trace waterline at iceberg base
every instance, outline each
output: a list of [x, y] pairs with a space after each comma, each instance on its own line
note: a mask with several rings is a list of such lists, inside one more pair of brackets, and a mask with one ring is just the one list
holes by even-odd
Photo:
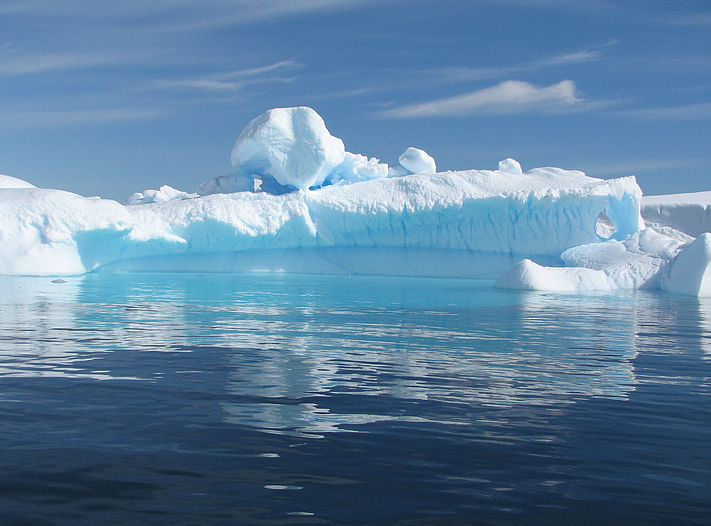
[[321, 118], [310, 108], [274, 109], [251, 122], [239, 137], [232, 153], [233, 174], [204, 182], [193, 195], [166, 187], [132, 195], [127, 206], [111, 200], [83, 197], [59, 190], [40, 189], [13, 177], [0, 176], [0, 275], [76, 275], [94, 271], [268, 271], [497, 278], [500, 287], [535, 290], [581, 291], [656, 288], [697, 296], [711, 295], [711, 234], [702, 234], [696, 239], [669, 226], [646, 228], [640, 212], [642, 193], [633, 176], [602, 181], [578, 171], [541, 167], [524, 172], [512, 158], [501, 162], [497, 170], [436, 171], [435, 161], [422, 150], [407, 148], [397, 168], [346, 151], [341, 140], [331, 136]]

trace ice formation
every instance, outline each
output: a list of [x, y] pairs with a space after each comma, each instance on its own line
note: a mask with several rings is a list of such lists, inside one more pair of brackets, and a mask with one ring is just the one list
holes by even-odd
[[203, 183], [198, 189], [198, 194], [227, 193], [253, 190], [258, 187], [263, 191], [276, 194], [319, 187], [333, 184], [348, 183], [384, 177], [388, 175], [388, 166], [373, 158], [347, 152], [342, 140], [331, 135], [321, 117], [313, 109], [306, 107], [272, 109], [253, 120], [245, 127], [234, 145], [231, 156], [233, 173]]
[[198, 194], [189, 194], [185, 192], [177, 190], [167, 185], [163, 185], [157, 190], [148, 189], [141, 192], [137, 192], [133, 194], [128, 198], [127, 203], [129, 205], [145, 204], [163, 202], [179, 199], [185, 199], [190, 197], [194, 197]]
[[507, 158], [499, 162], [498, 166], [498, 170], [501, 172], [516, 174], [522, 174], [522, 168], [519, 162], [511, 158]]
[[[434, 159], [412, 147], [400, 158], [401, 177], [377, 160], [345, 151], [342, 142], [329, 134], [321, 118], [310, 108], [273, 110], [250, 123], [237, 140], [232, 156], [234, 173], [204, 183], [197, 194], [184, 193], [167, 186], [134, 194], [126, 206], [110, 200], [87, 198], [59, 190], [42, 189], [10, 176], [0, 176], [0, 275], [69, 275], [95, 271], [227, 271], [278, 270], [307, 272], [498, 278], [497, 287], [534, 290], [593, 291], [627, 288], [658, 288], [695, 296], [711, 295], [711, 234], [691, 236], [662, 223], [647, 228], [640, 214], [641, 192], [633, 177], [603, 180], [560, 168], [538, 168], [523, 172], [518, 162], [507, 158], [495, 169], [435, 173]], [[674, 199], [658, 213], [679, 205]]]

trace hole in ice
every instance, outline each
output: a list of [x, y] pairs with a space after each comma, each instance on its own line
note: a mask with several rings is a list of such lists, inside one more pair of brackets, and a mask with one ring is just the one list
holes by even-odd
[[605, 209], [598, 216], [596, 220], [595, 228], [596, 234], [600, 237], [604, 239], [609, 239], [615, 234], [616, 230], [615, 226], [607, 214]]

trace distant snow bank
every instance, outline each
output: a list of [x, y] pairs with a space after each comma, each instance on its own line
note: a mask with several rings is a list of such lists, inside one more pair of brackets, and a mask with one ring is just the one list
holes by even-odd
[[702, 192], [656, 196], [645, 196], [642, 200], [641, 213], [646, 223], [652, 226], [665, 226], [674, 228], [694, 237], [696, 237], [705, 232], [711, 232], [711, 191]]

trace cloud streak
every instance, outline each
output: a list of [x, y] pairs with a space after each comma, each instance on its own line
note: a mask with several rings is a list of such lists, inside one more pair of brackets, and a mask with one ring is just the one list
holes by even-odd
[[542, 87], [520, 81], [508, 80], [495, 86], [456, 96], [386, 110], [379, 113], [378, 117], [400, 119], [434, 117], [456, 117], [483, 114], [512, 114], [530, 112], [547, 112], [570, 108], [580, 101], [574, 81], [565, 80], [553, 85]]
[[97, 108], [95, 109], [83, 109], [16, 111], [5, 113], [0, 124], [0, 128], [9, 127], [56, 127], [90, 125], [110, 123], [133, 122], [141, 122], [166, 117], [166, 111], [150, 108]]
[[677, 106], [629, 110], [617, 112], [621, 115], [653, 120], [667, 120], [688, 121], [711, 120], [711, 102], [701, 103]]
[[511, 66], [480, 68], [472, 67], [454, 67], [442, 68], [428, 72], [429, 77], [436, 78], [440, 81], [444, 79], [450, 82], [456, 82], [479, 81], [483, 80], [510, 77], [531, 72], [552, 68], [576, 65], [602, 60], [604, 56], [602, 49], [614, 46], [619, 42], [615, 39], [591, 49], [586, 49], [564, 53], [533, 61]]
[[249, 84], [278, 83], [287, 83], [295, 80], [294, 72], [302, 67], [299, 63], [289, 60], [279, 62], [265, 66], [225, 72], [198, 77], [179, 79], [164, 79], [155, 83], [150, 87], [158, 89], [186, 89], [207, 92], [234, 92]]
[[11, 1], [0, 7], [0, 15], [33, 18], [51, 18], [93, 20], [128, 21], [132, 23], [147, 23], [157, 29], [163, 26], [171, 31], [193, 29], [207, 29], [247, 23], [322, 11], [326, 12], [354, 8], [377, 0], [202, 0], [198, 2], [186, 2], [182, 0], [143, 0], [139, 2], [119, 2], [107, 4], [90, 0], [69, 0], [59, 3], [54, 0], [24, 0], [22, 1]]

